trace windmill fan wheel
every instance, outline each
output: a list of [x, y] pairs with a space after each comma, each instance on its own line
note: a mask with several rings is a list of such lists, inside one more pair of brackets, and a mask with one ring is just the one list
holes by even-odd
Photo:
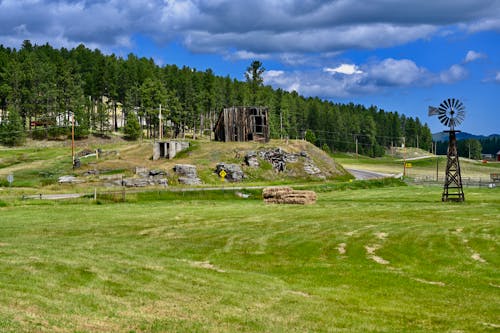
[[443, 101], [438, 108], [439, 112], [438, 117], [441, 122], [446, 126], [448, 126], [453, 129], [457, 125], [458, 125], [464, 120], [465, 116], [465, 107], [462, 102], [454, 98], [450, 98]]

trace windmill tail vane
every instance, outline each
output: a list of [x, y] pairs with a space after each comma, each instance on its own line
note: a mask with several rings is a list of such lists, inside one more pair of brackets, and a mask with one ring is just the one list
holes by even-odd
[[431, 106], [429, 106], [428, 109], [428, 116], [434, 116], [439, 114], [439, 109], [435, 107]]

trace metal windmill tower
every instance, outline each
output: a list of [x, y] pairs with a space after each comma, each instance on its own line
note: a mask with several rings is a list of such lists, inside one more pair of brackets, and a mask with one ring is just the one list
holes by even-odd
[[449, 143], [447, 153], [447, 162], [445, 180], [442, 197], [442, 201], [456, 201], [461, 202], [465, 200], [462, 183], [459, 159], [457, 147], [456, 133], [460, 132], [459, 130], [455, 130], [455, 126], [460, 124], [465, 119], [465, 107], [458, 99], [450, 98], [443, 101], [438, 108], [430, 106], [428, 112], [429, 116], [437, 115], [442, 124], [451, 128], [445, 132], [449, 133]]

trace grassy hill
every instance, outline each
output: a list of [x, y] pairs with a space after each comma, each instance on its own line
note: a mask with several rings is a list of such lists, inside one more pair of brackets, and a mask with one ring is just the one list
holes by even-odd
[[[170, 186], [178, 185], [172, 168], [177, 164], [192, 164], [197, 167], [199, 176], [206, 185], [221, 185], [220, 179], [214, 171], [219, 162], [240, 164], [246, 176], [245, 184], [296, 182], [312, 182], [324, 179], [309, 175], [304, 170], [304, 163], [310, 158], [319, 169], [326, 180], [346, 178], [346, 171], [324, 152], [308, 142], [291, 140], [289, 142], [274, 140], [266, 144], [253, 142], [235, 143], [227, 143], [204, 141], [191, 141], [191, 147], [186, 151], [179, 154], [172, 160], [163, 159], [152, 161], [153, 150], [151, 141], [135, 142], [126, 142], [115, 136], [111, 139], [94, 138], [76, 142], [75, 153], [85, 150], [92, 152], [99, 148], [102, 152], [99, 158], [93, 156], [81, 158], [81, 168], [72, 170], [71, 143], [67, 141], [59, 142], [48, 142], [30, 141], [25, 148], [0, 148], [0, 184], [7, 186], [6, 177], [9, 173], [14, 175], [14, 187], [44, 188], [48, 190], [64, 190], [56, 182], [61, 175], [74, 175], [86, 182], [78, 187], [100, 186], [99, 180], [108, 175], [134, 177], [136, 167], [161, 170], [167, 172]], [[304, 151], [308, 158], [298, 158], [297, 163], [288, 163], [285, 172], [277, 173], [270, 163], [261, 159], [259, 168], [247, 167], [244, 162], [244, 155], [251, 151], [273, 150], [279, 148], [289, 153], [299, 154]], [[95, 176], [85, 176], [90, 171], [98, 171]]]

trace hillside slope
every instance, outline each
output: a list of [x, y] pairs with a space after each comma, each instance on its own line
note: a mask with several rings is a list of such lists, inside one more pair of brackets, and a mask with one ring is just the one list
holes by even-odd
[[[2, 156], [0, 160], [0, 178], [3, 186], [9, 186], [4, 181], [9, 174], [13, 174], [15, 180], [12, 185], [16, 187], [38, 187], [57, 184], [59, 177], [66, 175], [76, 176], [79, 186], [105, 186], [110, 184], [109, 179], [116, 185], [120, 179], [130, 178], [135, 179], [142, 176], [137, 174], [137, 170], [154, 170], [163, 174], [169, 185], [174, 186], [180, 184], [173, 168], [178, 164], [190, 164], [196, 166], [198, 176], [203, 184], [212, 185], [221, 185], [221, 179], [215, 171], [218, 163], [234, 164], [240, 166], [245, 176], [242, 182], [250, 184], [263, 183], [281, 183], [319, 181], [348, 176], [345, 170], [327, 154], [308, 142], [292, 140], [288, 141], [274, 140], [268, 143], [248, 142], [230, 142], [190, 141], [191, 145], [189, 149], [180, 153], [173, 159], [152, 160], [153, 148], [153, 141], [129, 142], [116, 138], [108, 139], [90, 139], [76, 142], [75, 154], [80, 157], [81, 167], [72, 170], [71, 157], [71, 143], [67, 141], [61, 142], [30, 142], [28, 147], [2, 149]], [[269, 155], [273, 158], [280, 157], [287, 160], [282, 171], [277, 171], [271, 160], [265, 160]], [[258, 167], [246, 165], [245, 160], [246, 154], [253, 154], [258, 162]], [[93, 154], [98, 148], [101, 152], [98, 157]]]
[[[104, 159], [84, 164], [78, 173], [83, 174], [93, 169], [106, 171], [113, 170], [125, 170], [129, 173], [137, 167], [159, 170], [166, 172], [170, 178], [169, 184], [175, 185], [174, 167], [178, 164], [190, 164], [196, 166], [198, 175], [204, 184], [220, 184], [219, 176], [215, 172], [217, 164], [222, 163], [239, 165], [246, 176], [243, 182], [262, 182], [311, 181], [329, 179], [345, 175], [346, 171], [324, 152], [308, 142], [291, 140], [287, 143], [279, 140], [273, 140], [267, 144], [255, 142], [227, 142], [191, 141], [191, 145], [188, 150], [180, 153], [173, 159], [152, 160], [152, 143], [130, 144], [122, 147], [115, 156], [105, 157]], [[274, 168], [271, 161], [265, 159], [264, 155], [273, 155], [282, 154], [295, 157], [296, 161], [287, 162], [284, 171], [279, 171]], [[245, 158], [248, 154], [256, 156], [259, 166], [255, 167], [250, 166], [245, 163]], [[314, 173], [307, 173], [307, 164], [317, 168]]]

